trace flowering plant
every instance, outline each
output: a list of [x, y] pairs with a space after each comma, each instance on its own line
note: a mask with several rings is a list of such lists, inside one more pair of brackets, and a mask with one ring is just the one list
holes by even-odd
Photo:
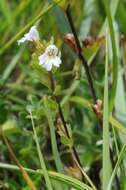
[[[48, 71], [51, 71], [53, 67], [53, 66], [58, 67], [59, 67], [62, 61], [61, 60], [61, 55], [57, 47], [53, 44], [50, 44], [45, 48], [44, 53], [43, 53], [38, 57], [39, 63], [42, 67]], [[20, 45], [22, 43], [27, 42], [25, 41], [35, 42], [36, 46], [39, 40], [40, 40], [39, 35], [39, 33], [36, 26], [32, 26], [29, 31], [28, 33], [24, 34], [24, 38], [23, 36], [19, 41], [18, 39], [18, 45]]]

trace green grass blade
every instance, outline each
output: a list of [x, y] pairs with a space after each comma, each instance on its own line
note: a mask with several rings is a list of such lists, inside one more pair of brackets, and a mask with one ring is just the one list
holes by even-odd
[[126, 52], [125, 41], [124, 38], [121, 42], [122, 54], [122, 61], [124, 74], [125, 82], [126, 80]]
[[115, 129], [112, 125], [112, 132], [114, 141], [115, 147], [117, 158], [119, 157], [119, 150], [117, 138]]
[[81, 105], [81, 106], [87, 108], [88, 110], [89, 108], [91, 112], [92, 108], [91, 105], [92, 107], [92, 105], [90, 101], [82, 97], [76, 96], [71, 96], [70, 98], [70, 102], [71, 102]]
[[0, 6], [1, 8], [0, 9], [6, 19], [7, 23], [11, 25], [12, 23], [12, 15], [10, 10], [9, 3], [8, 4], [7, 0], [4, 0], [0, 1]]
[[21, 56], [23, 51], [22, 52], [22, 48], [19, 52], [19, 53], [16, 54], [11, 61], [7, 66], [4, 71], [1, 79], [3, 83], [6, 82], [6, 81], [9, 77], [11, 73], [15, 67], [19, 60]]
[[108, 100], [108, 43], [106, 39], [106, 53], [105, 70], [105, 79], [104, 90], [104, 94], [103, 111], [103, 190], [106, 190], [109, 180], [110, 176], [110, 163], [109, 146], [109, 117]]
[[45, 111], [49, 126], [50, 129], [51, 139], [52, 150], [56, 166], [56, 167], [59, 172], [63, 172], [63, 167], [59, 154], [57, 144], [55, 131], [55, 127], [53, 123], [52, 114], [51, 116], [51, 111], [48, 106], [47, 101], [45, 96], [44, 99], [44, 105]]
[[82, 39], [86, 38], [90, 31], [93, 18], [93, 12], [95, 9], [95, 5], [94, 0], [87, 0], [89, 1], [84, 1], [83, 10], [83, 15], [84, 13], [82, 20], [80, 24], [79, 34], [79, 38]]
[[67, 93], [66, 96], [65, 95], [61, 102], [61, 107], [63, 107], [69, 100], [69, 99], [74, 92], [77, 88], [79, 84], [79, 81], [78, 80], [74, 80], [71, 85], [70, 88], [69, 88]]
[[[63, 182], [77, 189], [78, 190], [92, 190], [92, 188], [78, 180], [72, 177], [62, 174], [60, 174], [56, 172], [48, 171], [48, 174], [51, 178], [61, 182]], [[4, 169], [19, 171], [19, 168], [15, 165], [13, 165], [5, 163], [0, 163], [0, 168], [6, 168]], [[43, 171], [41, 170], [33, 170], [28, 168], [24, 168], [24, 170], [25, 170], [29, 173], [35, 174], [39, 174], [43, 176]]]
[[32, 114], [32, 113], [30, 110], [29, 112], [32, 124], [34, 135], [35, 140], [38, 154], [42, 170], [43, 170], [43, 174], [46, 182], [47, 188], [49, 190], [53, 190], [50, 179], [48, 175], [47, 169], [45, 163], [43, 155], [41, 151], [37, 135], [33, 119]]
[[[13, 10], [13, 19], [11, 19], [11, 22], [8, 26], [8, 23], [6, 22], [3, 23], [1, 30], [2, 33], [3, 31], [3, 35], [1, 41], [1, 48], [6, 42], [7, 40], [8, 42], [9, 35], [10, 37], [15, 27], [16, 23], [16, 19], [20, 17], [19, 16], [23, 13], [23, 15], [26, 8], [30, 3], [31, 0], [27, 0], [25, 1], [21, 1], [16, 8], [16, 9]], [[7, 13], [7, 10], [6, 11]], [[7, 32], [4, 32], [5, 31]]]
[[117, 161], [115, 167], [113, 171], [108, 185], [107, 190], [111, 190], [112, 186], [112, 183], [116, 174], [117, 171], [121, 163], [121, 162], [123, 159], [125, 155], [126, 149], [126, 144], [124, 144], [122, 149], [120, 153]]
[[110, 111], [114, 110], [113, 109], [115, 99], [117, 86], [118, 74], [118, 62], [117, 51], [115, 37], [114, 29], [113, 24], [112, 18], [109, 6], [109, 1], [107, 0], [107, 1], [105, 0], [104, 2], [107, 15], [107, 17], [109, 28], [111, 40], [112, 47], [113, 57], [113, 73], [112, 73], [113, 75], [112, 86], [110, 98], [109, 107]]
[[110, 115], [109, 121], [113, 127], [118, 128], [116, 129], [121, 130], [119, 131], [125, 134], [126, 134], [126, 127], [124, 127], [121, 123], [111, 116]]

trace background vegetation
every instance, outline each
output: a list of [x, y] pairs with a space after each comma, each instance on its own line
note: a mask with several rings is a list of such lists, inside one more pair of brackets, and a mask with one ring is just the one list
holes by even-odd
[[[38, 0], [34, 1], [30, 0], [0, 0], [0, 130], [0, 189], [6, 190], [51, 189], [59, 190], [68, 189], [81, 189], [126, 190], [126, 162], [125, 158], [126, 144], [126, 85], [126, 29], [125, 25], [126, 21], [126, 0], [70, 0], [53, 1], [51, 0]], [[58, 97], [58, 103], [53, 95], [49, 87], [50, 82], [49, 75], [36, 68], [34, 56], [35, 48], [32, 43], [28, 43], [18, 46], [17, 41], [28, 31], [30, 27], [36, 23], [42, 40], [49, 41], [53, 35], [55, 43], [61, 51], [62, 65], [53, 75], [56, 86], [54, 96]], [[97, 99], [93, 99], [90, 87], [91, 85], [88, 79], [82, 61], [73, 49], [76, 43], [64, 35], [72, 32], [68, 19], [65, 12], [70, 2], [70, 12], [79, 38], [82, 46], [82, 54], [85, 59], [92, 78]], [[63, 128], [63, 121], [59, 112], [59, 103], [70, 135], [67, 135]], [[78, 165], [77, 156], [82, 164]]]

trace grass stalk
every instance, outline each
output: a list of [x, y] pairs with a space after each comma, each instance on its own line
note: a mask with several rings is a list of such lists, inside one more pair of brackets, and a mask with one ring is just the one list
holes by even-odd
[[0, 128], [0, 134], [1, 134], [7, 148], [10, 155], [12, 159], [17, 165], [19, 167], [17, 167], [20, 171], [23, 177], [27, 184], [31, 189], [32, 190], [37, 190], [33, 182], [27, 172], [23, 167], [17, 158], [13, 150], [11, 145], [8, 141], [7, 137], [5, 136], [3, 130], [2, 132], [2, 128]]
[[110, 161], [109, 144], [109, 117], [108, 100], [108, 39], [106, 39], [106, 52], [105, 69], [105, 79], [104, 90], [104, 94], [103, 111], [103, 190], [106, 190], [107, 189], [108, 181], [109, 183], [110, 173]]
[[34, 123], [32, 114], [31, 109], [29, 112], [32, 124], [34, 136], [36, 145], [39, 158], [41, 167], [43, 171], [43, 173], [47, 187], [48, 190], [53, 190], [51, 182], [49, 177], [48, 174], [44, 159], [42, 152], [40, 148], [40, 147], [36, 131]]
[[[77, 189], [78, 190], [93, 190], [92, 188], [78, 180], [72, 177], [62, 174], [56, 172], [48, 171], [48, 175], [53, 179], [67, 184]], [[0, 168], [6, 169], [10, 170], [19, 171], [19, 167], [18, 167], [15, 165], [13, 165], [5, 163], [0, 163]], [[40, 174], [42, 176], [44, 175], [43, 170], [40, 169], [36, 170], [31, 169], [27, 168], [22, 168], [29, 173], [34, 174]]]
[[104, 0], [105, 7], [107, 16], [108, 23], [109, 27], [111, 42], [112, 47], [113, 59], [113, 73], [112, 86], [109, 105], [109, 110], [112, 111], [113, 109], [115, 99], [116, 95], [117, 84], [118, 76], [118, 62], [117, 49], [116, 45], [115, 34], [113, 24], [112, 18], [109, 5], [109, 1], [108, 0]]
[[124, 144], [120, 153], [117, 161], [115, 167], [113, 171], [110, 179], [108, 185], [106, 189], [109, 190], [111, 190], [112, 186], [112, 181], [113, 183], [114, 178], [116, 175], [116, 173], [121, 163], [121, 162], [123, 159], [125, 155], [126, 149], [126, 144]]
[[49, 126], [50, 130], [51, 140], [52, 150], [56, 166], [58, 172], [63, 172], [63, 166], [59, 155], [56, 139], [55, 128], [53, 122], [51, 111], [48, 106], [46, 97], [42, 98], [44, 99], [44, 105], [45, 111]]

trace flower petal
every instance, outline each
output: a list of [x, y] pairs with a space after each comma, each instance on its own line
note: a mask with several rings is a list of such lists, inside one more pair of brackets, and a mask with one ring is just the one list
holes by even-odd
[[43, 66], [42, 67], [46, 69], [48, 71], [50, 71], [52, 68], [52, 64], [50, 60], [51, 59], [48, 59], [47, 55], [45, 53], [43, 54], [38, 57], [39, 61], [39, 64]]
[[19, 41], [18, 39], [18, 45], [20, 45], [20, 44], [25, 42], [26, 41], [27, 41], [26, 37], [22, 37]]
[[35, 41], [39, 40], [39, 34], [37, 30], [36, 26], [32, 26], [30, 30], [29, 31], [29, 39]]
[[54, 66], [59, 67], [62, 61], [61, 61], [60, 57], [56, 56], [55, 59], [54, 57], [52, 61]]
[[20, 44], [25, 42], [26, 41], [35, 41], [39, 40], [39, 34], [36, 28], [36, 26], [32, 26], [29, 31], [28, 33], [24, 34], [24, 36], [19, 40], [18, 41], [18, 45], [20, 45]]
[[45, 50], [45, 52], [41, 55], [38, 57], [39, 61], [39, 64], [43, 66], [43, 69], [44, 67], [47, 71], [51, 71], [51, 70], [53, 66], [53, 65], [57, 67], [59, 67], [61, 63], [62, 62], [60, 57], [57, 55], [58, 51], [58, 48], [54, 45], [49, 45]]
[[55, 56], [58, 54], [58, 48], [53, 44], [50, 45], [46, 48], [45, 53], [48, 55], [51, 51], [54, 57]]
[[44, 68], [48, 71], [51, 71], [52, 67], [52, 63], [50, 61], [46, 61], [45, 66], [44, 64]]
[[46, 57], [45, 53], [43, 54], [38, 57], [39, 61], [40, 66], [41, 65], [44, 65], [46, 62]]

